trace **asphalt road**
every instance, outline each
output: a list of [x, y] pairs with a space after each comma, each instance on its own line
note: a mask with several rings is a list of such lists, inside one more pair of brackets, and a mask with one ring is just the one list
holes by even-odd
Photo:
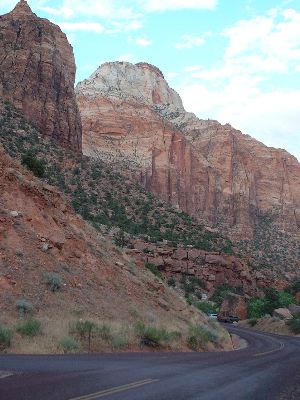
[[[245, 349], [230, 352], [208, 353], [142, 353], [102, 354], [63, 356], [28, 356], [6, 355], [0, 356], [0, 369], [3, 379], [0, 372], [0, 400], [95, 400], [99, 399], [120, 400], [235, 400], [277, 400], [300, 400], [300, 339], [265, 334], [230, 326], [230, 332], [238, 334], [248, 341], [249, 346]], [[15, 374], [5, 377], [3, 371]]]

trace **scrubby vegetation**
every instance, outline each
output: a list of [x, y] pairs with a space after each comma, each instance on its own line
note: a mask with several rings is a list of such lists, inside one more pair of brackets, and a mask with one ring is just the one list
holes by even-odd
[[33, 307], [32, 303], [24, 299], [20, 299], [16, 301], [16, 307], [19, 313], [20, 317], [24, 317], [25, 315], [29, 314], [33, 311]]
[[40, 332], [41, 334], [41, 323], [37, 319], [29, 318], [29, 319], [25, 321], [18, 324], [16, 330], [16, 331], [22, 335], [32, 337], [38, 335]]
[[218, 337], [215, 332], [212, 331], [205, 327], [192, 325], [190, 328], [190, 334], [188, 338], [188, 346], [194, 351], [200, 351], [205, 349], [207, 344], [207, 343], [212, 342], [217, 343], [218, 341]]
[[293, 318], [292, 320], [288, 321], [287, 320], [287, 324], [292, 332], [295, 334], [300, 334], [300, 319], [298, 318]]
[[103, 230], [104, 225], [108, 230], [115, 226], [121, 229], [120, 233], [115, 235], [115, 240], [118, 246], [124, 247], [128, 242], [126, 235], [141, 236], [144, 240], [155, 243], [166, 240], [175, 246], [179, 243], [210, 251], [222, 251], [230, 254], [233, 253], [233, 245], [229, 239], [217, 233], [206, 230], [204, 226], [198, 223], [186, 214], [173, 208], [146, 191], [138, 183], [134, 183], [101, 161], [93, 160], [63, 148], [49, 138], [42, 137], [35, 125], [24, 120], [23, 115], [9, 104], [5, 102], [4, 111], [0, 117], [0, 139], [5, 149], [11, 156], [20, 160], [29, 169], [52, 185], [56, 186], [66, 194], [75, 211], [99, 229]]
[[12, 330], [6, 326], [1, 324], [0, 325], [0, 351], [2, 351], [10, 347], [11, 343], [12, 335]]
[[74, 353], [80, 350], [80, 345], [74, 338], [70, 337], [65, 337], [67, 338], [62, 339], [60, 343], [59, 342], [59, 346], [63, 351], [65, 353]]
[[266, 288], [264, 297], [251, 299], [248, 302], [248, 318], [260, 318], [266, 315], [272, 315], [275, 309], [280, 308], [287, 308], [291, 304], [296, 302], [296, 300], [289, 292], [283, 291], [280, 292], [273, 288]]
[[55, 273], [48, 273], [46, 274], [45, 275], [45, 282], [53, 293], [54, 293], [60, 290], [63, 284], [62, 278], [61, 278], [59, 274]]

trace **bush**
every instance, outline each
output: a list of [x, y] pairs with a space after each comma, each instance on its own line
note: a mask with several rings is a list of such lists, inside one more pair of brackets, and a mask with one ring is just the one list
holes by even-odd
[[63, 283], [62, 279], [59, 274], [53, 273], [47, 273], [45, 276], [45, 281], [48, 286], [49, 286], [50, 290], [54, 293], [60, 290], [63, 284]]
[[288, 308], [289, 305], [295, 303], [295, 299], [292, 294], [291, 294], [287, 292], [279, 292], [279, 300], [280, 306], [284, 308]]
[[190, 349], [194, 351], [198, 351], [203, 350], [208, 342], [212, 342], [217, 343], [218, 339], [218, 336], [207, 328], [203, 326], [191, 326], [190, 329], [190, 334], [187, 340], [187, 344]]
[[248, 324], [252, 327], [254, 327], [257, 323], [258, 322], [256, 318], [252, 318], [248, 320]]
[[27, 314], [28, 314], [33, 311], [33, 305], [28, 301], [24, 299], [21, 299], [16, 301], [16, 307], [18, 311], [20, 316], [23, 317]]
[[157, 277], [161, 279], [162, 279], [162, 275], [161, 273], [155, 265], [151, 263], [147, 262], [146, 261], [145, 266], [152, 274], [153, 274]]
[[70, 337], [67, 337], [61, 340], [63, 341], [60, 342], [60, 346], [64, 352], [65, 353], [72, 353], [77, 352], [80, 348], [80, 346], [78, 342], [74, 339]]
[[287, 320], [287, 324], [292, 332], [295, 334], [300, 334], [300, 319], [298, 318], [293, 318], [292, 320], [288, 321]]
[[225, 284], [223, 285], [221, 285], [216, 288], [212, 297], [211, 296], [211, 301], [213, 301], [219, 307], [220, 307], [224, 299], [229, 292], [233, 292], [235, 290], [229, 286]]
[[265, 299], [263, 298], [253, 298], [255, 299], [250, 299], [248, 302], [248, 318], [252, 319], [253, 318], [260, 318], [264, 316], [266, 312], [265, 311]]
[[23, 323], [18, 325], [16, 330], [22, 335], [32, 337], [38, 335], [41, 331], [41, 324], [38, 320], [30, 318], [31, 319], [29, 319]]
[[174, 277], [172, 277], [168, 279], [167, 282], [168, 286], [172, 287], [176, 287], [176, 281]]
[[77, 321], [73, 327], [73, 331], [79, 335], [81, 339], [82, 340], [83, 340], [87, 339], [88, 343], [88, 348], [89, 352], [91, 348], [91, 343], [92, 335], [97, 329], [97, 325], [93, 322], [88, 320], [84, 321]]
[[0, 325], [0, 351], [1, 351], [9, 347], [10, 347], [11, 343], [12, 335], [12, 330], [7, 327], [3, 325]]
[[30, 171], [32, 171], [35, 176], [40, 178], [44, 177], [45, 173], [45, 167], [43, 161], [42, 161], [37, 158], [31, 153], [27, 153], [22, 155], [22, 165], [26, 166]]
[[179, 337], [180, 333], [176, 332], [170, 332], [163, 328], [159, 328], [151, 326], [147, 326], [142, 322], [137, 323], [135, 328], [137, 336], [139, 337], [141, 346], [146, 346], [150, 347], [155, 348], [159, 347]]

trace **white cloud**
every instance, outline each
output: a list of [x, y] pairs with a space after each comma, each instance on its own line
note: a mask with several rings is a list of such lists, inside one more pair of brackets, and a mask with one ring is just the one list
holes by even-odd
[[183, 35], [181, 39], [181, 42], [175, 44], [175, 48], [180, 49], [190, 49], [194, 47], [203, 45], [205, 41], [205, 36], [207, 36], [207, 33], [206, 35], [200, 36], [187, 35]]
[[63, 30], [68, 32], [81, 31], [89, 32], [102, 33], [104, 32], [104, 27], [100, 24], [96, 22], [57, 22], [57, 23], [61, 28]]
[[205, 9], [212, 10], [216, 8], [217, 4], [217, 0], [160, 0], [140, 0], [139, 2], [145, 10], [150, 12], [159, 11], [177, 10], [184, 9]]
[[135, 43], [139, 46], [143, 47], [147, 47], [151, 45], [152, 43], [152, 41], [144, 37], [138, 37], [140, 38], [136, 38]]
[[176, 88], [182, 95], [186, 108], [204, 118], [214, 118], [223, 123], [229, 122], [237, 128], [242, 130], [269, 145], [285, 148], [300, 159], [300, 114], [299, 110], [300, 98], [300, 81], [297, 72], [300, 72], [300, 13], [291, 9], [281, 11], [273, 9], [265, 15], [240, 21], [222, 32], [222, 36], [228, 39], [228, 45], [224, 52], [224, 58], [210, 68], [200, 65], [192, 65], [185, 68], [186, 77], [184, 82]]

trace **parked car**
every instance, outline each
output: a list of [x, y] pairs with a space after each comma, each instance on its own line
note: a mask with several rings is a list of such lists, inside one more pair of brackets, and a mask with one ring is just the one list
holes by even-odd
[[239, 322], [240, 320], [240, 318], [239, 317], [235, 315], [231, 315], [227, 313], [220, 313], [222, 314], [218, 314], [217, 318], [219, 322], [230, 323]]
[[218, 314], [216, 313], [209, 313], [207, 314], [209, 319], [213, 320], [217, 320]]

